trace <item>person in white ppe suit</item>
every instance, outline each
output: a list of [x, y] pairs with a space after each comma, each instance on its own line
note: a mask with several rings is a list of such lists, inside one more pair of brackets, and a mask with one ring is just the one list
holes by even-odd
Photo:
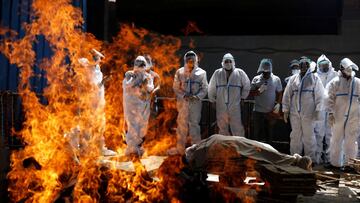
[[174, 80], [173, 85], [173, 89], [176, 95], [177, 101], [177, 108], [178, 112], [177, 121], [177, 149], [179, 153], [184, 153], [187, 138], [188, 134], [191, 138], [191, 144], [198, 144], [201, 140], [200, 124], [202, 105], [202, 99], [206, 98], [207, 92], [208, 84], [206, 72], [198, 66], [198, 58], [195, 52], [189, 50], [184, 56], [184, 66], [176, 71]]
[[[105, 99], [105, 90], [103, 77], [103, 73], [101, 71], [100, 66], [101, 60], [106, 57], [95, 49], [91, 49], [91, 53], [93, 56], [93, 62], [91, 62], [86, 58], [81, 58], [77, 61], [84, 67], [87, 68], [87, 75], [86, 75], [89, 80], [92, 87], [94, 91], [89, 94], [91, 101], [91, 105], [90, 109], [92, 110], [92, 114], [93, 118], [91, 118], [87, 124], [90, 128], [94, 128], [92, 133], [99, 133], [99, 144], [102, 155], [107, 156], [113, 156], [117, 153], [108, 149], [105, 145], [105, 140], [103, 136], [104, 131], [106, 126], [105, 107], [106, 102]], [[85, 148], [87, 144], [85, 140], [88, 140], [91, 133], [87, 132], [88, 135], [84, 137], [82, 141], [78, 140], [74, 142], [77, 143]], [[79, 125], [72, 130], [70, 134], [75, 135], [81, 132]], [[85, 150], [84, 153], [86, 153], [86, 148], [81, 150]]]
[[282, 101], [284, 116], [284, 120], [287, 124], [289, 116], [292, 129], [290, 136], [290, 154], [302, 154], [303, 150], [305, 155], [310, 157], [315, 163], [316, 159], [316, 148], [317, 146], [314, 131], [314, 126], [313, 122], [319, 119], [322, 108], [322, 103], [324, 91], [324, 88], [319, 77], [314, 72], [316, 67], [310, 67], [311, 60], [303, 57], [300, 61], [300, 73], [292, 76], [289, 80], [284, 92]]
[[241, 99], [246, 99], [249, 93], [250, 89], [250, 81], [246, 73], [241, 69], [235, 67], [235, 61], [233, 57], [229, 52], [223, 56], [222, 63], [222, 68], [217, 69], [212, 76], [209, 83], [208, 94], [209, 100], [212, 102], [216, 102], [216, 113], [217, 123], [219, 130], [219, 134], [226, 135], [240, 136], [244, 136], [245, 133], [241, 118], [241, 104], [240, 106]]
[[[321, 114], [320, 121], [315, 122], [315, 133], [317, 141], [317, 163], [323, 163], [321, 162], [328, 163], [330, 159], [328, 148], [329, 150], [331, 134], [332, 134], [331, 128], [328, 124], [328, 115], [324, 109]], [[337, 76], [337, 72], [334, 69], [330, 60], [323, 54], [318, 58], [317, 63], [317, 73], [324, 87], [334, 78]], [[326, 94], [326, 88], [325, 90], [325, 96]]]
[[134, 69], [126, 72], [125, 77], [123, 81], [123, 99], [124, 115], [127, 126], [126, 140], [127, 146], [125, 153], [125, 155], [130, 155], [141, 156], [143, 152], [141, 145], [145, 136], [147, 132], [148, 122], [150, 114], [150, 96], [154, 88], [153, 79], [150, 74], [146, 72], [147, 63], [145, 58], [142, 56], [138, 56], [135, 60], [134, 65]]
[[[328, 84], [327, 87], [328, 96], [326, 104], [326, 110], [329, 114], [329, 123], [333, 128], [333, 134], [330, 143], [330, 162], [332, 166], [339, 167], [345, 166], [345, 170], [347, 170], [349, 162], [351, 158], [356, 158], [357, 152], [357, 139], [359, 135], [359, 126], [360, 118], [359, 114], [360, 106], [359, 102], [360, 90], [360, 79], [355, 76], [355, 72], [352, 70], [358, 70], [358, 66], [349, 59], [345, 58], [340, 61], [340, 68], [339, 75]], [[345, 159], [342, 159], [344, 155]]]
[[277, 119], [270, 117], [270, 113], [280, 114], [279, 113], [280, 110], [282, 86], [280, 78], [272, 73], [272, 63], [270, 59], [262, 59], [259, 66], [257, 73], [261, 74], [254, 77], [251, 83], [251, 92], [254, 93], [255, 101], [253, 116], [254, 120], [254, 135], [252, 139], [270, 144], [273, 139], [272, 134], [272, 130], [275, 123]]

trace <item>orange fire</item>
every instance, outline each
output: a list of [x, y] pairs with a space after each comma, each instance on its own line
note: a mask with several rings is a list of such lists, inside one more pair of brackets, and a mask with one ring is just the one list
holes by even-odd
[[[133, 161], [135, 173], [121, 170], [115, 165], [105, 167], [101, 163], [101, 140], [104, 135], [107, 147], [116, 150], [119, 154], [123, 154], [125, 147], [124, 137], [126, 128], [123, 115], [122, 94], [122, 82], [125, 72], [130, 69], [132, 62], [137, 55], [150, 54], [154, 63], [154, 71], [160, 75], [162, 82], [159, 97], [175, 97], [172, 90], [173, 76], [180, 63], [177, 53], [182, 43], [178, 38], [156, 34], [143, 29], [128, 25], [123, 25], [111, 44], [100, 42], [92, 35], [81, 30], [83, 22], [81, 10], [73, 7], [70, 0], [58, 0], [54, 1], [34, 0], [32, 5], [33, 19], [31, 23], [24, 24], [25, 36], [20, 39], [16, 38], [17, 34], [9, 29], [0, 28], [0, 34], [8, 37], [0, 43], [0, 50], [12, 64], [16, 64], [20, 70], [18, 91], [21, 95], [25, 118], [22, 131], [16, 133], [23, 139], [24, 148], [11, 153], [11, 170], [8, 174], [10, 197], [12, 201], [37, 202], [55, 202], [67, 188], [73, 188], [72, 197], [74, 202], [98, 202], [104, 197], [110, 202], [148, 202], [159, 201], [166, 197], [170, 202], [181, 202], [176, 198], [177, 190], [181, 185], [174, 174], [179, 173], [183, 165], [180, 156], [166, 160], [170, 167], [159, 170], [158, 180], [153, 180], [138, 159]], [[175, 142], [176, 137], [172, 128], [177, 115], [175, 100], [166, 100], [162, 103], [163, 109], [150, 119], [149, 128], [144, 145], [146, 155], [163, 155]], [[102, 68], [104, 74], [106, 106], [102, 108], [96, 97], [101, 87], [93, 84], [91, 76], [93, 66], [91, 50], [95, 48], [102, 51], [106, 57], [103, 61]], [[46, 102], [42, 102], [37, 94], [33, 92], [29, 79], [36, 76], [33, 71], [34, 65], [46, 72], [47, 85], [43, 92]], [[51, 57], [36, 64], [36, 53], [32, 50], [38, 36], [44, 36], [49, 43], [53, 53]], [[88, 59], [88, 65], [79, 63], [80, 58]]]
[[[71, 6], [71, 0], [60, 0], [54, 1], [34, 0], [32, 6], [34, 20], [29, 24], [23, 25], [27, 35], [20, 39], [15, 39], [16, 33], [10, 30], [1, 29], [0, 35], [12, 34], [1, 43], [0, 51], [9, 59], [10, 63], [18, 65], [20, 72], [20, 80], [18, 90], [22, 98], [22, 102], [26, 117], [23, 129], [18, 133], [26, 147], [13, 153], [11, 157], [11, 170], [8, 175], [9, 183], [9, 190], [12, 201], [39, 202], [51, 202], [56, 200], [67, 187], [74, 187], [73, 200], [77, 202], [96, 202], [100, 200], [99, 188], [101, 183], [102, 168], [99, 163], [100, 151], [100, 140], [104, 133], [107, 145], [121, 153], [124, 147], [123, 139], [125, 128], [123, 116], [121, 87], [123, 76], [131, 61], [139, 54], [150, 54], [156, 63], [155, 70], [162, 78], [162, 89], [160, 94], [170, 96], [173, 71], [180, 65], [176, 53], [180, 46], [180, 40], [172, 37], [153, 34], [143, 29], [137, 29], [126, 25], [122, 27], [120, 32], [112, 44], [104, 44], [92, 35], [81, 30], [83, 21], [80, 9]], [[111, 167], [106, 195], [108, 199], [120, 200], [119, 197], [145, 202], [161, 198], [159, 183], [152, 180], [143, 180], [144, 168], [138, 162], [135, 174], [130, 174]], [[165, 102], [164, 106], [165, 110], [158, 117], [156, 129], [151, 127], [145, 146], [148, 154], [160, 153], [167, 149], [174, 141], [175, 136], [171, 136], [166, 125], [169, 119], [173, 119], [176, 112], [174, 102]], [[104, 62], [105, 74], [108, 78], [106, 85], [106, 104], [105, 114], [94, 107], [98, 105], [94, 93], [99, 92], [99, 87], [91, 83], [92, 56], [90, 52], [93, 48], [103, 51], [107, 57]], [[45, 71], [48, 85], [43, 91], [43, 95], [46, 99], [46, 104], [40, 102], [39, 98], [31, 89], [29, 79], [35, 76], [33, 70], [35, 65]], [[45, 59], [39, 64], [35, 63], [36, 53], [31, 48], [41, 34], [49, 43], [53, 53], [50, 59]], [[77, 137], [83, 146], [79, 149], [72, 145], [73, 137]], [[80, 58], [87, 58], [91, 62], [86, 67], [78, 62]], [[132, 198], [126, 197], [125, 193], [130, 191]], [[106, 114], [106, 129], [103, 128]], [[122, 191], [117, 192], [118, 185]]]
[[[125, 125], [123, 117], [122, 100], [122, 82], [125, 72], [130, 68], [126, 64], [131, 64], [136, 54], [142, 55], [147, 54], [151, 55], [154, 65], [154, 71], [160, 75], [162, 82], [160, 91], [157, 96], [168, 97], [175, 97], [172, 90], [173, 76], [176, 69], [180, 66], [178, 57], [175, 51], [179, 50], [181, 44], [180, 40], [174, 37], [155, 34], [143, 29], [134, 27], [127, 25], [123, 25], [117, 37], [113, 38], [113, 43], [109, 45], [105, 45], [105, 53], [107, 59], [104, 65], [105, 69], [108, 69], [107, 75], [111, 76], [107, 84], [106, 98], [107, 104], [106, 108], [107, 122], [105, 136], [109, 146], [118, 147], [117, 151], [121, 150], [122, 142], [119, 135], [124, 136], [124, 127]], [[155, 118], [150, 118], [149, 128], [144, 145], [148, 154], [154, 154], [165, 151], [174, 141], [175, 136], [169, 134], [169, 122], [176, 118], [176, 105], [174, 100], [164, 100], [164, 111]]]

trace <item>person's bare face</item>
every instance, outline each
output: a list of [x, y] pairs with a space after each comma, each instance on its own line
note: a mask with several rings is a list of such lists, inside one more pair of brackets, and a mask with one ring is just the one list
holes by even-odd
[[195, 62], [193, 58], [189, 58], [187, 59], [186, 60], [186, 66], [190, 71], [194, 68]]

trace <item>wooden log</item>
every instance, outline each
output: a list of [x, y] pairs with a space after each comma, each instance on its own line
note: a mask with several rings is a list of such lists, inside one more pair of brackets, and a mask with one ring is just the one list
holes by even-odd
[[268, 164], [264, 164], [260, 171], [262, 178], [269, 182], [270, 188], [273, 194], [288, 195], [297, 195], [301, 194], [306, 195], [314, 195], [319, 187], [316, 183], [316, 177], [314, 172], [310, 172], [294, 166], [276, 166]]

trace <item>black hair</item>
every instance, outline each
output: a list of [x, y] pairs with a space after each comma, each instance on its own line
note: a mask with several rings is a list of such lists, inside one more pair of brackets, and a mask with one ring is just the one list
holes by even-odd
[[196, 57], [195, 53], [193, 52], [189, 52], [185, 54], [185, 58], [190, 57]]

